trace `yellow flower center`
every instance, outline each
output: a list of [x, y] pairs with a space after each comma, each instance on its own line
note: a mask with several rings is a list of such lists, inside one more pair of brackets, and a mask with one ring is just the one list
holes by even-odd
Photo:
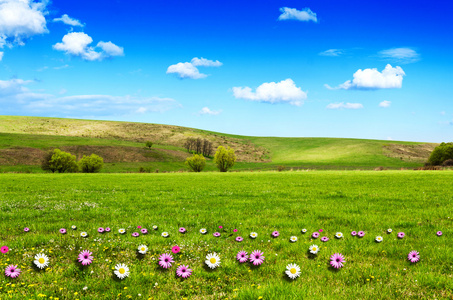
[[315, 247], [314, 246], [312, 250], [315, 251], [318, 249]]
[[142, 246], [141, 251], [145, 251], [145, 248], [143, 247]]
[[44, 264], [45, 260], [44, 258], [39, 258], [39, 260], [38, 260], [40, 264]]
[[125, 269], [124, 268], [120, 268], [119, 271], [120, 274], [124, 274], [125, 273]]
[[210, 261], [213, 265], [214, 264], [216, 263], [216, 259], [214, 257], [210, 259]]
[[297, 270], [295, 268], [291, 268], [290, 271], [292, 274], [296, 274]]

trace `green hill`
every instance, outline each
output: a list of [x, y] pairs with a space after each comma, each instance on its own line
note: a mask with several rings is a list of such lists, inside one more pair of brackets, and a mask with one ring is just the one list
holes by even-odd
[[[420, 167], [426, 160], [436, 144], [425, 143], [335, 138], [298, 138], [256, 137], [232, 135], [190, 128], [167, 125], [142, 123], [84, 120], [35, 117], [0, 116], [0, 170], [4, 172], [40, 172], [40, 162], [47, 149], [58, 148], [80, 157], [94, 153], [103, 157], [106, 164], [103, 172], [137, 172], [141, 167], [143, 171], [173, 171], [186, 170], [184, 161], [190, 155], [184, 147], [184, 142], [189, 138], [209, 139], [215, 148], [220, 145], [233, 147], [239, 159], [234, 170], [261, 170], [276, 169], [280, 166], [290, 169], [373, 169], [377, 167], [392, 169]], [[150, 150], [144, 147], [145, 141], [153, 141], [155, 145]], [[206, 170], [215, 170], [215, 165], [209, 158]]]

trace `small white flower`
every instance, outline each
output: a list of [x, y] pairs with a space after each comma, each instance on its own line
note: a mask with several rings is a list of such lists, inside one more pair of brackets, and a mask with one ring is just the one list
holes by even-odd
[[205, 228], [201, 228], [200, 231], [201, 234], [206, 234], [207, 232], [207, 230]]
[[169, 233], [168, 232], [164, 232], [160, 235], [165, 238], [169, 236]]
[[285, 272], [289, 278], [294, 279], [300, 276], [301, 272], [300, 271], [300, 267], [298, 265], [294, 264], [288, 264], [286, 268], [288, 269]]
[[312, 245], [309, 247], [310, 253], [315, 254], [317, 254], [319, 251], [319, 247], [316, 245]]
[[154, 225], [152, 226], [153, 230], [157, 230], [158, 228], [158, 226], [156, 225]]
[[388, 230], [387, 228], [387, 233], [391, 233], [392, 231], [392, 229], [390, 227]]
[[43, 268], [48, 266], [49, 262], [49, 258], [44, 254], [40, 253], [41, 254], [37, 254], [34, 258], [35, 258], [34, 263], [38, 268], [43, 269]]
[[251, 232], [250, 235], [251, 238], [255, 239], [258, 235], [256, 232]]
[[297, 241], [299, 239], [295, 236], [291, 236], [290, 238], [290, 242], [294, 242], [293, 243]]
[[83, 289], [83, 290], [87, 290], [88, 288], [86, 285]]
[[87, 232], [81, 232], [80, 236], [81, 234], [81, 237], [85, 237], [84, 238], [88, 236]]
[[306, 233], [307, 232], [307, 228], [306, 230], [305, 228], [301, 230], [302, 233]]
[[375, 238], [376, 242], [382, 242], [383, 240], [382, 236], [378, 236]]
[[338, 231], [335, 235], [335, 237], [339, 239], [343, 238], [343, 233], [339, 232]]
[[74, 225], [72, 225], [71, 228], [72, 230], [76, 230], [78, 228]]
[[118, 278], [123, 279], [126, 277], [128, 277], [130, 273], [128, 268], [127, 265], [123, 264], [117, 264], [115, 267], [114, 273]]
[[139, 245], [138, 248], [138, 252], [141, 254], [146, 254], [147, 250], [148, 252], [148, 247], [145, 245]]
[[206, 257], [205, 263], [212, 269], [213, 269], [219, 266], [220, 264], [220, 259], [219, 254], [218, 256], [215, 252], [213, 253], [209, 253]]
[[123, 228], [122, 228], [117, 231], [121, 234], [127, 233], [125, 232], [127, 231]]

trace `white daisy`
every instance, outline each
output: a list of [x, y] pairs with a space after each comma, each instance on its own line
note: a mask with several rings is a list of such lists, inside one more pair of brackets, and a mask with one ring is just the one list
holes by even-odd
[[286, 268], [288, 269], [285, 272], [289, 278], [294, 279], [300, 276], [301, 272], [300, 271], [300, 267], [298, 265], [294, 264], [288, 264]]
[[392, 229], [390, 228], [386, 230], [388, 231], [386, 232], [391, 233], [392, 231]]
[[123, 228], [122, 228], [117, 231], [121, 234], [127, 233], [125, 232], [127, 231]]
[[319, 247], [316, 245], [312, 245], [309, 247], [310, 253], [315, 254], [317, 254], [319, 251]]
[[161, 235], [161, 236], [166, 238], [167, 237], [169, 236], [168, 232], [163, 232]]
[[295, 242], [299, 239], [295, 236], [291, 236], [290, 238], [290, 242]]
[[251, 232], [250, 235], [251, 238], [255, 239], [258, 235], [256, 232]]
[[158, 228], [158, 226], [156, 225], [154, 225], [152, 226], [153, 230], [157, 230]]
[[343, 238], [343, 233], [339, 232], [338, 231], [335, 235], [335, 237], [339, 239]]
[[382, 236], [378, 236], [375, 238], [376, 242], [382, 242], [383, 241], [383, 237]]
[[72, 230], [76, 230], [78, 228], [74, 225], [72, 225], [71, 228]]
[[207, 232], [208, 231], [204, 228], [200, 229], [200, 231], [201, 234], [206, 234]]
[[49, 262], [49, 258], [44, 254], [40, 253], [41, 254], [37, 254], [34, 258], [35, 258], [34, 263], [38, 268], [43, 269], [43, 268], [48, 266]]
[[209, 253], [206, 257], [205, 263], [212, 269], [213, 269], [219, 266], [220, 264], [220, 259], [219, 254], [218, 256], [215, 252], [213, 253]]
[[145, 245], [139, 245], [138, 250], [138, 252], [142, 254], [146, 254], [147, 250], [148, 252], [148, 247]]
[[306, 233], [307, 232], [307, 228], [306, 230], [305, 228], [301, 230], [302, 233]]
[[81, 232], [80, 236], [81, 234], [81, 237], [85, 237], [84, 238], [88, 236], [87, 232]]
[[114, 273], [118, 278], [123, 279], [126, 277], [128, 277], [130, 273], [128, 268], [127, 265], [123, 264], [118, 264], [115, 266], [115, 270]]

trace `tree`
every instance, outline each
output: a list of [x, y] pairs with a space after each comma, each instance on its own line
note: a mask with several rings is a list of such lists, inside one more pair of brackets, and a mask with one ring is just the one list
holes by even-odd
[[201, 172], [204, 168], [206, 164], [206, 159], [202, 156], [204, 155], [194, 154], [193, 156], [186, 159], [186, 163], [192, 171], [197, 172]]
[[54, 149], [47, 154], [42, 162], [41, 166], [43, 170], [61, 173], [68, 172], [77, 172], [78, 168], [75, 156], [63, 151], [59, 149]]
[[51, 171], [53, 174], [56, 170], [53, 165], [50, 164], [51, 159], [54, 152], [53, 150], [49, 150], [45, 155], [41, 163], [41, 166], [42, 170], [47, 171]]
[[229, 147], [226, 150], [223, 146], [219, 146], [215, 154], [214, 159], [215, 162], [220, 172], [227, 172], [228, 170], [229, 169], [233, 167], [236, 161], [236, 156], [234, 152], [234, 150]]
[[85, 156], [85, 155], [78, 161], [79, 169], [84, 173], [96, 173], [100, 171], [101, 168], [102, 170], [103, 164], [103, 158], [95, 154], [91, 154], [90, 156]]
[[445, 161], [449, 159], [453, 159], [453, 143], [451, 142], [449, 143], [442, 143], [437, 147], [434, 149], [430, 156], [428, 160], [429, 165], [440, 165]]
[[146, 145], [146, 148], [147, 146], [150, 150], [153, 145], [153, 142], [149, 141], [147, 141], [145, 145]]

